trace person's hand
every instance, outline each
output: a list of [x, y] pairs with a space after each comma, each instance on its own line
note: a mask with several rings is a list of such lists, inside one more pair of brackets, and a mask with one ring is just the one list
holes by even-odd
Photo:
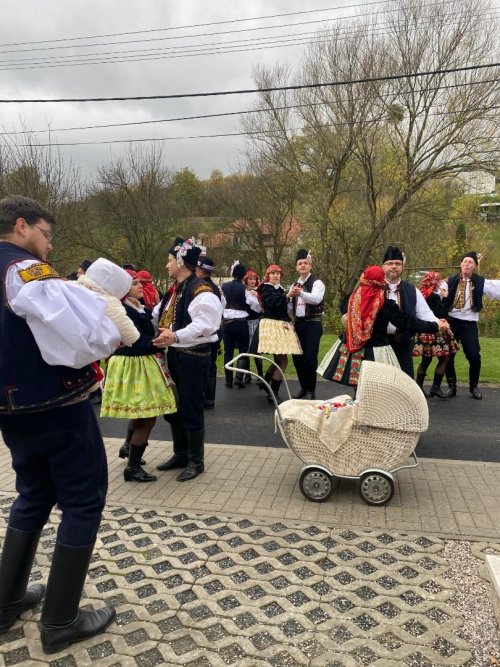
[[160, 328], [158, 332], [158, 337], [154, 338], [152, 342], [154, 346], [161, 348], [167, 347], [168, 346], [175, 342], [175, 334], [169, 329], [162, 329]]
[[447, 320], [443, 319], [441, 319], [438, 321], [439, 331], [443, 333], [450, 330], [450, 326]]
[[289, 290], [288, 297], [293, 298], [298, 297], [301, 293], [303, 288], [299, 285], [295, 285], [297, 286], [294, 286]]
[[442, 297], [445, 298], [448, 296], [448, 290], [445, 288], [443, 287], [439, 289], [439, 291]]

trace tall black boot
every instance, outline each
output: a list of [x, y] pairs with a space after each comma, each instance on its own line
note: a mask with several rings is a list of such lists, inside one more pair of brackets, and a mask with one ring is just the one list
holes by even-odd
[[[234, 386], [241, 388], [245, 387], [245, 374], [241, 373], [236, 373], [234, 380]], [[247, 370], [249, 366], [248, 358], [240, 358], [237, 363], [237, 368]], [[248, 377], [252, 377], [249, 374]]]
[[[128, 459], [130, 451], [130, 441], [133, 435], [134, 430], [129, 428], [127, 431], [127, 435], [125, 440], [119, 451], [119, 457], [122, 459]], [[146, 461], [143, 459], [141, 459], [140, 465], [145, 465]]]
[[417, 371], [416, 380], [417, 385], [420, 387], [424, 395], [424, 396], [428, 397], [428, 394], [425, 392], [424, 387], [424, 382], [426, 375], [426, 370], [424, 370], [419, 367]]
[[[279, 396], [279, 390], [282, 383], [282, 382], [283, 381], [279, 380], [272, 379], [270, 383], [273, 392], [277, 403], [279, 404], [283, 401], [282, 400]], [[267, 399], [269, 403], [274, 404], [273, 397], [269, 394], [268, 393]]]
[[214, 409], [215, 405], [216, 385], [217, 377], [209, 377], [206, 384], [204, 394], [204, 409]]
[[32, 607], [42, 600], [45, 590], [45, 586], [36, 584], [27, 588], [29, 578], [41, 532], [33, 532], [21, 531], [8, 526], [6, 532], [3, 547], [2, 559], [0, 563], [0, 634], [8, 631], [23, 612]]
[[94, 544], [82, 547], [71, 547], [56, 541], [41, 620], [41, 638], [43, 651], [48, 654], [63, 650], [73, 643], [92, 637], [104, 631], [114, 619], [116, 614], [115, 608], [105, 607], [95, 611], [79, 611], [79, 603], [93, 550]]
[[163, 463], [158, 465], [155, 469], [162, 471], [167, 471], [172, 469], [183, 468], [188, 464], [188, 446], [186, 432], [183, 426], [176, 415], [170, 423], [172, 433], [173, 447], [173, 456]]
[[187, 466], [176, 478], [180, 482], [192, 479], [204, 472], [204, 443], [205, 429], [197, 431], [187, 431], [189, 459]]
[[225, 385], [228, 389], [233, 387], [233, 373], [230, 369], [225, 369]]
[[[256, 367], [257, 373], [261, 379], [263, 376], [263, 364], [261, 359], [254, 358], [255, 365]], [[257, 385], [258, 385], [260, 390], [262, 388], [261, 383], [259, 378], [257, 381]]]
[[[271, 366], [271, 368], [268, 368], [263, 378], [268, 384], [271, 384], [272, 379], [272, 375], [274, 370]], [[269, 395], [269, 391], [266, 386], [262, 382], [259, 386], [259, 389], [266, 391]], [[261, 367], [261, 371], [262, 373], [262, 369]]]
[[445, 400], [448, 396], [443, 392], [441, 388], [441, 384], [444, 374], [436, 372], [434, 375], [433, 384], [430, 389], [430, 397], [437, 397]]
[[449, 398], [454, 397], [457, 395], [457, 387], [456, 378], [448, 378], [448, 383], [449, 389], [447, 393], [447, 397]]
[[129, 458], [127, 467], [124, 470], [124, 481], [149, 482], [156, 481], [157, 477], [146, 472], [141, 466], [142, 455], [146, 449], [147, 443], [140, 445], [131, 444]]

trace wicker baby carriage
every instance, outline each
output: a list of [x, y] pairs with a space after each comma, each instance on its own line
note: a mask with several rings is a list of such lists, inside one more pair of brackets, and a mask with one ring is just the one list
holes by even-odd
[[[275, 420], [286, 444], [303, 462], [299, 483], [301, 491], [306, 498], [314, 502], [324, 502], [332, 495], [334, 477], [360, 480], [359, 490], [362, 499], [369, 505], [385, 505], [394, 495], [394, 473], [402, 469], [418, 466], [418, 461], [414, 452], [420, 433], [428, 429], [428, 407], [423, 393], [412, 379], [396, 367], [370, 361], [363, 361], [361, 369], [355, 403], [345, 399], [346, 406], [338, 410], [339, 415], [328, 414], [332, 402], [295, 400], [287, 400], [276, 406]], [[233, 371], [239, 357], [256, 355], [240, 355], [225, 366]], [[240, 368], [239, 372], [251, 373]], [[286, 391], [290, 394], [285, 380]]]

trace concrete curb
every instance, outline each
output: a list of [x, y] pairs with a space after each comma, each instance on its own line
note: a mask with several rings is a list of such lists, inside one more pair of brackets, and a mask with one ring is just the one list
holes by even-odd
[[492, 583], [491, 597], [494, 610], [498, 622], [500, 625], [500, 556], [489, 554], [487, 554], [485, 559], [486, 561], [487, 572]]

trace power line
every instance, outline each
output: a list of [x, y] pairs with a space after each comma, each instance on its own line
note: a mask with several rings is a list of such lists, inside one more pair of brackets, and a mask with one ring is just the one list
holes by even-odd
[[[0, 132], [0, 136], [5, 135], [34, 134], [83, 130], [96, 129], [105, 129], [115, 127], [121, 127], [154, 124], [221, 117], [265, 112], [275, 110], [279, 111], [283, 110], [303, 108], [310, 108], [328, 105], [328, 102], [316, 102], [293, 105], [286, 105], [272, 108], [250, 109], [212, 114], [204, 114], [192, 116], [149, 120], [145, 121], [136, 121], [86, 126], [79, 126], [64, 128], [51, 128], [40, 130], [27, 130], [7, 132]], [[495, 83], [499, 79], [485, 79], [478, 81], [468, 82], [443, 86], [431, 87], [425, 89], [428, 92], [458, 88], [466, 86], [481, 85], [489, 83]], [[392, 93], [380, 95], [381, 98], [392, 96]], [[415, 89], [415, 93], [423, 92], [424, 89]], [[364, 98], [359, 97], [351, 101], [355, 102]]]
[[246, 89], [197, 93], [184, 93], [165, 95], [133, 96], [89, 98], [64, 98], [14, 99], [0, 99], [0, 104], [47, 103], [71, 103], [94, 102], [151, 100], [166, 99], [183, 99], [260, 93], [293, 90], [312, 89], [377, 82], [390, 81], [434, 75], [445, 75], [453, 73], [472, 71], [500, 66], [500, 63], [489, 63], [478, 65], [416, 72], [378, 77], [368, 77], [364, 78], [331, 82], [251, 89]]
[[[344, 9], [356, 8], [387, 3], [393, 0], [377, 0], [373, 2], [361, 3], [318, 9], [259, 16], [202, 23], [142, 30], [119, 33], [104, 34], [47, 40], [11, 43], [0, 44], [0, 48], [7, 46], [16, 46], [53, 43], [65, 41], [76, 41], [80, 40], [134, 35], [193, 28], [206, 27], [210, 26], [236, 23], [274, 18], [280, 18], [286, 16], [292, 16]], [[41, 49], [29, 49], [25, 51], [40, 50]], [[91, 46], [97, 46], [93, 44]]]
[[[268, 36], [218, 42], [208, 42], [185, 46], [177, 46], [115, 51], [105, 51], [82, 54], [75, 54], [48, 56], [39, 56], [17, 59], [8, 59], [0, 60], [1, 70], [45, 69], [56, 66], [60, 67], [102, 64], [116, 64], [126, 62], [137, 62], [148, 60], [170, 59], [182, 56], [191, 57], [198, 55], [209, 55], [240, 52], [247, 49], [237, 47], [248, 45], [257, 47], [264, 43], [267, 48], [277, 48], [269, 45], [276, 44], [283, 46], [293, 46], [304, 43], [295, 40], [309, 36], [314, 37], [318, 42], [323, 34], [326, 39], [330, 33], [331, 27], [318, 31], [313, 31], [282, 35]], [[347, 25], [339, 39], [365, 32], [365, 28], [361, 26], [350, 29]], [[366, 35], [372, 36], [384, 31], [384, 26], [393, 24], [386, 22], [373, 27]], [[498, 11], [493, 11], [481, 17], [481, 21], [490, 20], [498, 15]], [[418, 28], [427, 25], [430, 21], [421, 21]], [[456, 19], [456, 14], [450, 14], [453, 18]], [[458, 21], [450, 21], [451, 25]], [[292, 25], [305, 25], [301, 23]]]

